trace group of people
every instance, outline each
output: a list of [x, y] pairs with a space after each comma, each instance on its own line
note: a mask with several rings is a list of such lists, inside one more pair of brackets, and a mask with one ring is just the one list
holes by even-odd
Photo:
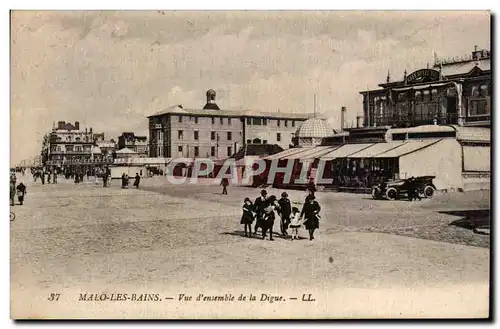
[[17, 180], [15, 173], [12, 173], [10, 179], [10, 202], [11, 206], [15, 206], [15, 197], [17, 193], [17, 195], [19, 204], [22, 205], [24, 201], [24, 197], [27, 192], [26, 185], [22, 182], [21, 182], [17, 185], [16, 186]]
[[58, 174], [56, 170], [47, 170], [39, 168], [38, 169], [34, 168], [33, 167], [31, 172], [34, 180], [36, 182], [39, 177], [42, 184], [43, 185], [44, 185], [46, 181], [48, 184], [53, 183], [53, 184], [57, 184], [57, 182]]
[[[282, 236], [286, 239], [291, 238], [291, 240], [299, 239], [298, 230], [302, 225], [309, 231], [309, 239], [313, 241], [315, 230], [319, 228], [319, 222], [321, 218], [319, 214], [321, 208], [314, 195], [314, 191], [310, 190], [305, 199], [305, 202], [301, 212], [297, 207], [293, 207], [287, 193], [283, 192], [279, 200], [273, 195], [267, 197], [267, 190], [262, 190], [260, 196], [253, 203], [248, 197], [244, 199], [243, 212], [240, 223], [244, 225], [245, 237], [252, 237], [252, 229], [251, 225], [255, 220], [255, 226], [253, 230], [253, 236], [257, 235], [258, 229], [262, 229], [262, 239], [265, 239], [268, 231], [270, 235], [270, 240], [273, 241], [273, 230], [276, 213], [280, 218], [280, 228]], [[292, 230], [291, 235], [288, 234], [288, 229]]]
[[[121, 179], [122, 182], [121, 185], [122, 188], [128, 188], [129, 184], [129, 177], [127, 174], [123, 173]], [[133, 185], [134, 186], [137, 188], [139, 188], [140, 180], [141, 178], [138, 172], [136, 174]]]

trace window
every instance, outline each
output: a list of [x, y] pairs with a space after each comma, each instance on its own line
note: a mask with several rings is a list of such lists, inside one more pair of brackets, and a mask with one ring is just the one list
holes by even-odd
[[228, 118], [228, 125], [231, 125], [231, 118]]
[[228, 157], [232, 155], [232, 148], [233, 147], [229, 146], [227, 148], [227, 155]]
[[80, 140], [80, 137], [76, 137], [75, 140], [76, 142], [80, 142], [81, 138]]
[[488, 86], [486, 85], [481, 85], [480, 90], [480, 96], [483, 97], [487, 97], [488, 95]]
[[212, 131], [211, 134], [211, 140], [215, 140], [216, 138], [216, 133]]
[[199, 156], [199, 148], [200, 147], [196, 146], [194, 148], [194, 155], [195, 157]]
[[156, 134], [157, 136], [157, 140], [162, 140], [161, 131], [158, 130]]
[[430, 91], [428, 90], [424, 90], [423, 95], [423, 101], [425, 102], [429, 102], [431, 98], [430, 95]]
[[281, 120], [278, 119], [277, 122], [277, 126], [280, 127], [281, 125]]
[[227, 140], [230, 141], [232, 140], [232, 132], [227, 132]]
[[195, 124], [198, 124], [198, 117], [195, 116], [195, 118], [194, 116]]
[[262, 120], [263, 125], [267, 125], [267, 119], [265, 118], [263, 119]]
[[76, 146], [75, 148], [75, 152], [82, 152], [82, 147], [80, 146]]
[[281, 140], [281, 133], [277, 133], [277, 141], [280, 142]]
[[56, 150], [59, 152], [61, 151], [61, 146], [57, 146]]
[[420, 102], [423, 100], [422, 93], [421, 91], [416, 91], [415, 94], [415, 101]]
[[267, 144], [267, 140], [263, 140], [263, 144]]
[[183, 139], [183, 130], [179, 130], [178, 133], [178, 139], [181, 140]]
[[215, 156], [215, 148], [213, 145], [211, 148], [211, 155], [212, 157]]
[[220, 124], [223, 125], [224, 123], [222, 116], [220, 119]]
[[284, 126], [287, 127], [288, 127], [288, 121], [286, 120], [284, 120]]
[[178, 146], [178, 152], [183, 152], [183, 146]]
[[247, 125], [251, 125], [252, 121], [251, 118], [247, 118]]
[[178, 116], [178, 122], [181, 123], [183, 122], [183, 117], [182, 116]]
[[406, 93], [404, 92], [400, 93], [398, 95], [398, 100], [401, 101], [405, 99], [406, 95]]
[[194, 131], [194, 138], [195, 140], [199, 140], [199, 131]]
[[215, 118], [213, 117], [211, 118], [212, 124], [215, 124]]
[[247, 141], [247, 144], [251, 144], [252, 143], [251, 139], [247, 139], [246, 143]]
[[254, 125], [262, 125], [262, 120], [259, 118], [253, 118], [252, 123]]

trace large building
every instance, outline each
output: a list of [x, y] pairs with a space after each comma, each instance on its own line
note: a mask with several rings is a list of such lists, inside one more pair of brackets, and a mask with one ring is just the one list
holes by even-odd
[[119, 136], [118, 141], [118, 147], [120, 150], [126, 148], [138, 153], [137, 154], [141, 157], [148, 157], [148, 145], [147, 136], [138, 136], [131, 132], [125, 132]]
[[184, 158], [205, 157], [219, 159], [228, 158], [237, 152], [243, 146], [249, 144], [276, 144], [285, 149], [292, 145], [295, 132], [302, 122], [313, 115], [288, 113], [266, 113], [249, 110], [221, 110], [215, 101], [216, 97], [215, 91], [210, 90], [206, 92], [207, 102], [203, 109], [187, 109], [180, 105], [171, 107], [161, 111], [149, 117], [150, 157], [179, 157]]
[[53, 166], [62, 167], [65, 163], [89, 160], [92, 158], [92, 147], [94, 144], [94, 135], [92, 128], [88, 129], [82, 130], [78, 121], [75, 122], [74, 125], [68, 122], [60, 121], [45, 138], [42, 153], [43, 164], [48, 163]]
[[403, 79], [399, 81], [392, 81], [389, 73], [385, 82], [379, 85], [380, 89], [362, 91], [364, 108], [364, 127], [388, 126], [393, 127], [409, 127], [430, 124], [455, 124], [461, 126], [475, 126], [490, 127], [491, 121], [491, 99], [492, 85], [490, 52], [486, 50], [480, 50], [476, 48], [469, 57], [441, 60], [436, 57], [433, 67], [420, 69], [408, 74], [405, 70]]

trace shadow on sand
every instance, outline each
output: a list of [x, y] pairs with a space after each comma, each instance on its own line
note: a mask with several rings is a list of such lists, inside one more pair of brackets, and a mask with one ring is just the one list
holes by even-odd
[[[234, 236], [238, 236], [242, 238], [248, 239], [249, 238], [244, 236], [244, 231], [234, 231], [232, 232], [223, 232], [219, 234], [221, 234]], [[286, 237], [286, 238], [282, 235], [278, 233], [274, 232], [273, 234], [273, 238], [278, 238], [286, 240], [291, 240], [290, 236]], [[256, 236], [252, 232], [252, 237], [250, 238], [255, 239], [262, 240], [262, 234], [260, 230], [260, 228]], [[266, 236], [265, 240], [269, 240], [269, 231]], [[303, 237], [299, 237], [298, 241], [299, 240], [303, 240], [308, 238]]]
[[452, 221], [449, 225], [455, 226], [471, 230], [475, 233], [485, 235], [489, 235], [489, 232], [479, 231], [480, 230], [490, 230], [490, 209], [482, 209], [480, 210], [470, 210], [448, 211], [440, 211], [440, 213], [461, 217], [462, 218]]

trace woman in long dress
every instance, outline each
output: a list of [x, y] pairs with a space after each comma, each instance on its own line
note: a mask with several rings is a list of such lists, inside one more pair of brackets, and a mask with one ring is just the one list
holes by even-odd
[[304, 223], [305, 228], [309, 231], [310, 240], [314, 240], [314, 231], [319, 228], [319, 222], [320, 218], [319, 213], [321, 208], [317, 201], [315, 201], [315, 197], [310, 195], [311, 196], [306, 197], [306, 201], [303, 207], [300, 217], [302, 220], [303, 216], [305, 219]]

